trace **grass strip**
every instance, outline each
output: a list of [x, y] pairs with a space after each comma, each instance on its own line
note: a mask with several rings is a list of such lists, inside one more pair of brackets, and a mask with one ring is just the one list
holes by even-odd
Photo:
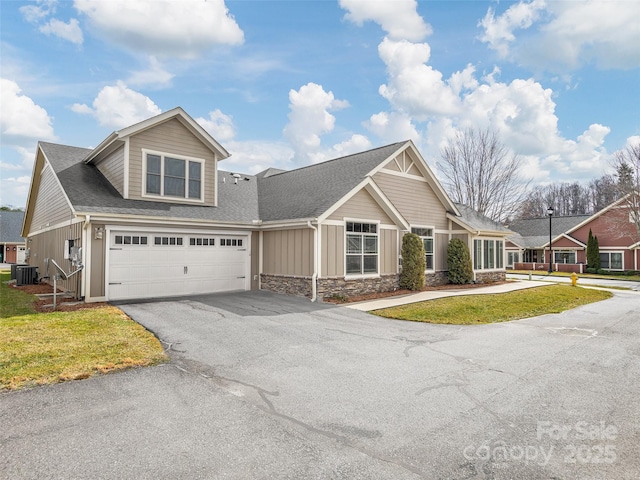
[[583, 305], [611, 298], [612, 292], [562, 285], [552, 285], [498, 294], [468, 295], [443, 298], [377, 310], [370, 312], [379, 316], [396, 319], [443, 324], [470, 325], [501, 322], [560, 312]]
[[70, 380], [87, 378], [97, 373], [105, 373], [126, 368], [158, 364], [166, 359], [160, 342], [149, 332], [117, 308], [109, 306], [72, 312], [58, 312], [18, 316], [0, 319], [0, 389], [16, 389], [21, 387], [48, 384]]

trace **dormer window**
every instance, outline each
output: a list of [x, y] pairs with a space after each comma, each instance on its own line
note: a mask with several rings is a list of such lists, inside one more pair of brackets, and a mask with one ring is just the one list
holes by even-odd
[[194, 201], [203, 201], [204, 159], [192, 158], [143, 150], [144, 167], [144, 179], [143, 196], [154, 197], [164, 197], [181, 198]]

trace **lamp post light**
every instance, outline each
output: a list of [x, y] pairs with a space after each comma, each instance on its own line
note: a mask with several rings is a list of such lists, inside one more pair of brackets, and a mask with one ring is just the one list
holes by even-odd
[[553, 254], [552, 245], [552, 217], [554, 212], [554, 208], [552, 207], [548, 207], [547, 212], [548, 217], [549, 215], [549, 251], [550, 249], [549, 266], [548, 273], [551, 274], [553, 270], [552, 269]]

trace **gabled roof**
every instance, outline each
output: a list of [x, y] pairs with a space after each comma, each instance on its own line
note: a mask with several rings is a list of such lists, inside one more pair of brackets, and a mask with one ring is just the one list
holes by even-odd
[[[517, 233], [517, 235], [511, 236], [506, 239], [523, 248], [541, 248], [549, 245], [549, 217], [540, 217], [542, 218], [525, 219], [515, 220], [508, 225], [509, 230]], [[552, 241], [575, 229], [575, 227], [591, 217], [590, 215], [574, 215], [572, 216], [553, 216], [551, 220], [551, 231]]]
[[466, 205], [458, 203], [454, 203], [460, 214], [459, 216], [448, 214], [448, 217], [470, 231], [484, 234], [491, 233], [498, 235], [506, 235], [512, 233], [511, 230], [483, 215]]
[[21, 231], [24, 219], [24, 212], [20, 211], [0, 211], [0, 243], [23, 243], [25, 239], [21, 235]]
[[91, 150], [43, 142], [39, 142], [39, 146], [55, 172], [76, 213], [132, 215], [227, 222], [249, 223], [258, 219], [257, 196], [257, 183], [255, 177], [244, 175], [250, 180], [234, 183], [228, 172], [218, 171], [218, 180], [219, 195], [226, 200], [216, 207], [139, 200], [124, 199], [94, 165], [85, 163], [84, 159]]
[[110, 135], [94, 149], [89, 152], [84, 160], [87, 164], [93, 162], [100, 153], [107, 151], [114, 146], [115, 143], [119, 143], [123, 141], [128, 137], [132, 136], [172, 119], [177, 119], [198, 138], [213, 151], [217, 152], [219, 156], [218, 161], [230, 156], [229, 152], [223, 147], [190, 116], [180, 107], [176, 107], [172, 109], [133, 125], [114, 132]]
[[304, 167], [258, 179], [258, 188], [260, 199], [259, 213], [262, 221], [270, 221], [317, 218], [363, 181], [374, 168], [386, 160], [408, 143], [400, 142], [389, 145]]

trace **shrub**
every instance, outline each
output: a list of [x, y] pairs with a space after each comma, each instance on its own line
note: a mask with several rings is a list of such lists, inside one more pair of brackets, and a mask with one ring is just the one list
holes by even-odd
[[400, 287], [411, 290], [419, 290], [424, 286], [425, 262], [425, 253], [423, 243], [420, 237], [415, 234], [409, 233], [403, 236], [401, 253], [402, 257], [402, 272], [400, 278]]
[[461, 239], [452, 239], [449, 243], [447, 249], [448, 274], [449, 282], [453, 284], [465, 284], [470, 283], [473, 279], [473, 274], [471, 258], [469, 250], [466, 244]]
[[591, 274], [595, 274], [597, 273], [597, 269], [593, 268], [588, 268], [590, 267], [586, 268], [586, 273]]

